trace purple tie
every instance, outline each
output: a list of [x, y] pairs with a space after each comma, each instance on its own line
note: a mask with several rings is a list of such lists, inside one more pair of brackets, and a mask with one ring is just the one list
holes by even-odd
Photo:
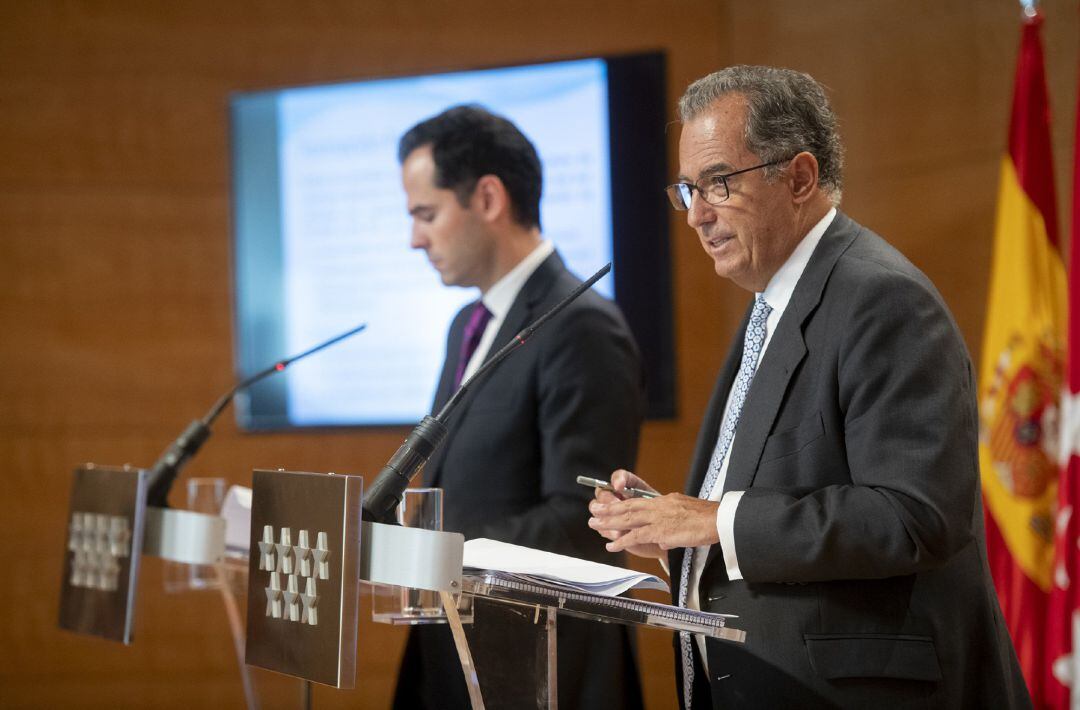
[[459, 359], [454, 384], [455, 389], [460, 386], [467, 366], [477, 348], [492, 314], [483, 304], [482, 301], [477, 301], [474, 307], [464, 330]]

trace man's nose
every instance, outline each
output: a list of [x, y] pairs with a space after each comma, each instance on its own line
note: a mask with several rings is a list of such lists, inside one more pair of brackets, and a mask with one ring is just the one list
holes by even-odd
[[429, 244], [429, 242], [423, 230], [414, 225], [411, 232], [410, 247], [414, 249], [426, 249]]
[[698, 190], [694, 190], [691, 195], [691, 200], [687, 212], [687, 221], [689, 226], [696, 229], [701, 225], [710, 222], [715, 217], [715, 212], [712, 205], [705, 201]]

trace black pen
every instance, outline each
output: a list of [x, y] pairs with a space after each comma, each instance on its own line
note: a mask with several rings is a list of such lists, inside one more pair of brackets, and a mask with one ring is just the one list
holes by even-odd
[[[576, 479], [577, 483], [585, 486], [597, 488], [619, 494], [612, 485], [607, 481], [586, 476], [579, 475]], [[659, 496], [662, 494], [652, 491], [627, 487], [620, 492], [626, 496], [633, 497], [651, 499]]]

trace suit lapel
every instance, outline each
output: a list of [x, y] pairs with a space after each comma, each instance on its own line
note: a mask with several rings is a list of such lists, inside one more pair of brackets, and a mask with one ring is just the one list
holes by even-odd
[[[752, 310], [748, 308], [716, 381], [698, 437], [685, 488], [685, 495], [693, 497], [697, 497], [704, 480], [711, 457], [716, 444], [727, 398], [737, 373], [740, 361], [746, 327]], [[669, 569], [675, 571], [680, 570], [687, 548], [673, 548], [669, 553]], [[674, 585], [672, 592], [672, 599], [679, 599], [681, 578], [679, 574], [672, 574], [671, 579]]]
[[[804, 324], [820, 303], [824, 287], [838, 259], [858, 234], [858, 226], [838, 211], [836, 216], [814, 251], [797, 285], [755, 374], [737, 426], [724, 485], [724, 492], [746, 490], [751, 487], [765, 443], [771, 431], [795, 371], [806, 355], [807, 349], [804, 339]], [[706, 565], [710, 565], [719, 552], [719, 544], [710, 549]], [[714, 444], [718, 429], [712, 430]], [[721, 398], [719, 406], [722, 410], [725, 401]]]
[[489, 360], [527, 325], [539, 315], [538, 305], [543, 302], [558, 277], [567, 270], [558, 252], [553, 252], [540, 264], [521, 288], [499, 330], [491, 348], [485, 356], [485, 362]]
[[765, 443], [777, 416], [792, 376], [808, 351], [803, 336], [805, 322], [818, 306], [827, 280], [840, 256], [857, 235], [857, 226], [839, 211], [823, 236], [803, 272], [758, 368], [747, 396], [734, 440], [724, 490], [744, 490], [751, 485]]
[[460, 357], [461, 347], [464, 335], [464, 329], [468, 320], [468, 315], [479, 301], [474, 301], [463, 308], [452, 322], [448, 338], [445, 359], [437, 386], [432, 411], [434, 415], [449, 399], [453, 392], [454, 378]]
[[738, 422], [723, 491], [744, 490], [751, 485], [760, 454], [777, 415], [792, 374], [805, 355], [806, 349], [799, 324], [789, 318], [790, 312], [785, 312], [755, 374]]
[[686, 495], [697, 496], [704, 481], [709, 463], [716, 445], [728, 395], [736, 377], [740, 363], [746, 327], [752, 310], [752, 306], [747, 310], [722, 367], [708, 405], [695, 448], [685, 491]]
[[[536, 307], [544, 298], [565, 266], [556, 251], [547, 257], [525, 283], [515, 298], [485, 356], [485, 363], [494, 357], [498, 351], [514, 338], [535, 316]], [[424, 482], [427, 486], [437, 485], [442, 477], [442, 464], [452, 444], [456, 432], [467, 420], [468, 410], [477, 399], [492, 394], [486, 391], [487, 380], [474, 384], [457, 405], [450, 418], [448, 437], [432, 455], [425, 467]], [[462, 317], [453, 326], [448, 342], [447, 360], [438, 387], [434, 412], [439, 410], [453, 394], [453, 377], [456, 372], [466, 319]]]
[[[464, 328], [467, 321], [467, 315], [474, 304], [468, 304], [455, 318], [451, 325], [447, 343], [447, 349], [444, 364], [436, 390], [432, 411], [433, 415], [439, 411], [446, 403], [453, 393], [454, 378], [459, 360]], [[424, 486], [430, 487], [438, 485], [441, 478], [441, 465], [447, 447], [445, 443], [435, 450], [424, 467], [422, 477]]]

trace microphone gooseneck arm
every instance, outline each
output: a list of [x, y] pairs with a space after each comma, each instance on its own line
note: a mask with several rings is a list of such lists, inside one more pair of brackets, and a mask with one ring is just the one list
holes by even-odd
[[180, 470], [199, 449], [209, 436], [211, 425], [237, 393], [276, 372], [282, 371], [292, 363], [313, 354], [365, 329], [367, 324], [362, 324], [350, 330], [292, 357], [276, 362], [271, 366], [241, 381], [216, 401], [204, 417], [192, 421], [179, 437], [168, 447], [150, 470], [148, 480], [147, 505], [167, 508], [168, 494]]
[[373, 484], [365, 493], [362, 514], [364, 520], [385, 523], [395, 522], [395, 510], [411, 481], [446, 437], [448, 430], [447, 424], [451, 414], [471, 386], [485, 378], [507, 357], [529, 339], [533, 333], [591, 287], [612, 268], [609, 262], [576, 288], [561, 301], [522, 330], [462, 384], [435, 416], [425, 416], [378, 474]]

